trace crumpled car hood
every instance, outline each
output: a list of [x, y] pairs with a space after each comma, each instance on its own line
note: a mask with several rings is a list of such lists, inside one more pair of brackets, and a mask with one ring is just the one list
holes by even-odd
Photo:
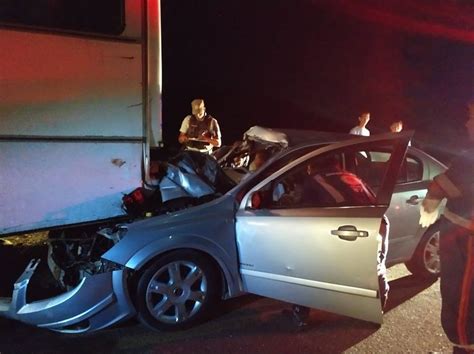
[[235, 186], [235, 183], [224, 173], [214, 157], [199, 152], [191, 151], [183, 151], [164, 164], [162, 170], [162, 175], [155, 179], [151, 186], [156, 186], [160, 189], [163, 203], [172, 200], [180, 198], [199, 198], [215, 194], [220, 195], [224, 194]]

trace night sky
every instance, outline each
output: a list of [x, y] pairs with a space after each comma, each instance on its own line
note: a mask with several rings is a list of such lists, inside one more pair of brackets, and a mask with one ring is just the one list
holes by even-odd
[[230, 144], [252, 125], [345, 132], [357, 123], [358, 113], [370, 110], [372, 119], [368, 126], [372, 133], [385, 132], [392, 121], [403, 120], [407, 129], [416, 129], [415, 138], [427, 148], [429, 143], [442, 149], [452, 149], [460, 140], [466, 115], [466, 102], [473, 96], [474, 52], [474, 0], [412, 0], [408, 1], [344, 0], [162, 0], [163, 80], [163, 124], [165, 145], [177, 146], [176, 138], [181, 121], [190, 111], [190, 100], [199, 97], [206, 99], [207, 112], [217, 118], [221, 126], [224, 144]]

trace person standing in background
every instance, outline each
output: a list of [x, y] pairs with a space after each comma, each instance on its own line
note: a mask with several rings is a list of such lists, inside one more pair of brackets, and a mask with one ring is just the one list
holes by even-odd
[[356, 135], [366, 136], [370, 136], [370, 132], [366, 127], [370, 119], [370, 113], [368, 112], [364, 112], [358, 117], [359, 123], [358, 125], [354, 127], [350, 130], [349, 134]]
[[204, 101], [203, 99], [195, 99], [191, 102], [192, 114], [185, 117], [182, 122], [178, 139], [179, 143], [183, 145], [186, 150], [191, 150], [211, 154], [213, 147], [221, 147], [221, 134], [219, 125], [216, 119], [206, 113]]
[[390, 125], [390, 131], [393, 133], [398, 133], [402, 131], [403, 129], [403, 122], [400, 120], [395, 122]]

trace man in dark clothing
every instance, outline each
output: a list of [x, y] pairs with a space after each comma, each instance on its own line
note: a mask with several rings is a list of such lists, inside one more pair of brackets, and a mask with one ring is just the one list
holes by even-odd
[[198, 151], [211, 154], [213, 147], [221, 147], [221, 132], [217, 120], [206, 113], [205, 109], [204, 100], [200, 99], [196, 99], [191, 102], [192, 114], [185, 117], [181, 125], [178, 140], [180, 144], [183, 144], [186, 150], [191, 150]]
[[474, 353], [474, 101], [469, 106], [469, 119], [466, 124], [471, 145], [469, 149], [453, 160], [452, 164], [446, 172], [435, 177], [429, 188], [420, 210], [420, 224], [425, 227], [437, 220], [438, 208], [442, 200], [446, 197], [447, 203], [441, 219], [440, 240], [440, 250], [441, 272], [440, 276], [442, 303], [441, 323], [445, 332], [454, 345], [454, 353]]

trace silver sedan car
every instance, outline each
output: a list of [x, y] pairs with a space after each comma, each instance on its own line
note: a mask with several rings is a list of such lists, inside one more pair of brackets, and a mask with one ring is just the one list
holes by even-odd
[[[33, 260], [15, 284], [12, 299], [0, 299], [0, 315], [60, 332], [81, 333], [101, 329], [133, 316], [152, 329], [164, 330], [181, 329], [197, 324], [208, 317], [219, 300], [251, 293], [380, 323], [382, 319], [377, 258], [383, 239], [383, 218], [389, 207], [394, 187], [401, 196], [393, 199], [389, 218], [395, 217], [405, 209], [410, 210], [413, 230], [391, 221], [391, 229], [401, 231], [401, 237], [392, 239], [391, 249], [405, 250], [394, 253], [393, 262], [407, 261], [421, 246], [415, 242], [409, 247], [404, 244], [421, 237], [423, 230], [418, 227], [416, 204], [424, 196], [425, 180], [437, 171], [425, 168], [426, 155], [416, 149], [406, 154], [411, 133], [399, 133], [359, 138], [339, 137], [329, 134], [321, 134], [303, 142], [287, 146], [276, 153], [262, 166], [224, 194], [200, 205], [96, 231], [92, 243], [104, 245], [104, 252], [81, 262], [81, 271], [64, 292], [52, 298], [30, 302], [25, 301], [28, 283], [38, 264]], [[411, 262], [413, 269], [421, 266], [427, 270], [424, 259]], [[67, 275], [66, 269], [56, 269], [58, 277]], [[407, 189], [411, 183], [419, 184], [419, 189]], [[78, 251], [86, 248], [85, 243], [79, 248], [68, 247]], [[423, 257], [430, 247], [422, 246]], [[82, 237], [79, 232], [71, 239], [76, 240]]]

